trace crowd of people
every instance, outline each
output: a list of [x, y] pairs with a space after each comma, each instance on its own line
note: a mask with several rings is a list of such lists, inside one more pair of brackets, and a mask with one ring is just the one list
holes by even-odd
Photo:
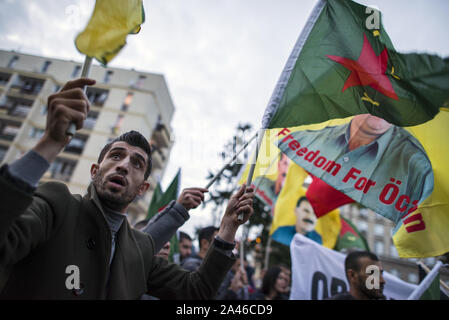
[[[201, 229], [198, 235], [199, 251], [195, 252], [192, 247], [192, 237], [180, 231], [178, 254], [169, 262], [170, 240], [190, 217], [189, 211], [202, 204], [207, 188], [185, 188], [176, 200], [171, 201], [164, 209], [151, 219], [134, 226], [130, 225], [127, 218], [128, 209], [135, 198], [144, 194], [150, 186], [148, 179], [152, 169], [151, 148], [146, 138], [138, 132], [132, 131], [123, 134], [105, 145], [90, 168], [91, 182], [84, 196], [72, 194], [65, 184], [57, 182], [38, 183], [40, 179], [71, 140], [66, 131], [72, 123], [81, 129], [91, 106], [83, 90], [84, 86], [95, 85], [95, 80], [82, 78], [67, 82], [61, 90], [48, 98], [48, 111], [45, 132], [36, 145], [19, 159], [0, 168], [0, 286], [0, 299], [178, 299], [265, 300], [288, 299], [291, 282], [291, 272], [287, 266], [272, 266], [264, 271], [262, 279], [256, 279], [254, 270], [246, 260], [237, 259], [235, 235], [239, 227], [250, 219], [253, 212], [254, 188], [242, 186], [230, 197], [219, 227], [211, 226]], [[351, 289], [363, 282], [358, 270], [358, 260], [348, 266], [347, 274], [351, 287], [350, 296], [354, 298], [369, 298], [365, 291]], [[368, 262], [379, 263], [368, 256]], [[378, 298], [381, 292], [373, 295]]]
[[[256, 277], [256, 273], [254, 267], [250, 266], [246, 258], [244, 258], [242, 266], [241, 259], [236, 259], [230, 270], [229, 270], [220, 286], [214, 299], [219, 300], [288, 300], [291, 283], [291, 272], [289, 267], [284, 264], [270, 267], [262, 272], [260, 279]], [[188, 271], [196, 271], [200, 266], [219, 229], [214, 226], [208, 226], [198, 230], [198, 252], [196, 252], [193, 246], [192, 238], [185, 232], [179, 232], [178, 252], [173, 255], [173, 261]], [[168, 260], [169, 242], [156, 254]], [[239, 251], [234, 251], [235, 256], [240, 256]], [[255, 284], [260, 283], [260, 285]]]

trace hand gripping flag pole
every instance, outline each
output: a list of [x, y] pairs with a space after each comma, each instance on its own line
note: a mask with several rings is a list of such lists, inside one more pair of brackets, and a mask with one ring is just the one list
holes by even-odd
[[[92, 64], [92, 57], [86, 56], [84, 61], [82, 70], [81, 75], [82, 78], [84, 78], [88, 77], [90, 73], [90, 69]], [[74, 122], [71, 122], [66, 132], [67, 135], [74, 136], [76, 130], [76, 126]], [[84, 88], [84, 92], [86, 93], [86, 87], [87, 89], [86, 85]]]

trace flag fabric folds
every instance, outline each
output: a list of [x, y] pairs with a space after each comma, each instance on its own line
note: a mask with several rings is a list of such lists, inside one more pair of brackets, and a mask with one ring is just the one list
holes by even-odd
[[145, 18], [142, 0], [96, 0], [94, 11], [86, 27], [75, 39], [75, 45], [80, 52], [90, 57], [93, 57], [105, 65], [116, 56], [119, 52], [126, 44], [126, 38], [128, 34], [134, 34], [138, 33]]
[[[448, 123], [447, 104], [449, 100], [449, 59], [427, 54], [401, 54], [396, 51], [382, 25], [380, 12], [350, 1], [320, 0], [315, 7], [288, 60], [264, 114], [262, 127], [272, 131], [276, 128], [289, 128], [280, 132], [277, 145], [282, 152], [311, 175], [333, 188], [329, 198], [337, 201], [319, 201], [309, 194], [309, 199], [319, 215], [325, 214], [340, 205], [354, 201], [393, 221], [396, 226], [393, 231], [393, 239], [400, 257], [424, 257], [441, 255], [449, 250], [449, 238], [445, 233], [449, 226], [449, 166], [443, 156], [449, 152], [449, 143], [444, 125]], [[318, 198], [325, 193], [313, 192]], [[318, 182], [311, 187], [321, 189]]]
[[179, 191], [181, 170], [179, 169], [176, 175], [170, 184], [164, 192], [163, 192], [159, 182], [158, 183], [156, 188], [153, 194], [152, 200], [151, 200], [146, 219], [148, 220], [150, 219], [159, 212], [163, 210], [172, 200], [176, 200], [178, 196]]
[[[351, 1], [327, 0], [319, 0], [315, 7], [291, 54], [263, 117], [263, 128], [292, 127], [323, 122], [331, 119], [348, 117], [352, 115], [370, 113], [398, 126], [409, 126], [421, 124], [433, 118], [449, 97], [449, 60], [432, 55], [422, 54], [401, 54], [396, 51], [382, 25], [380, 12]], [[377, 21], [373, 24], [368, 23], [374, 16]]]

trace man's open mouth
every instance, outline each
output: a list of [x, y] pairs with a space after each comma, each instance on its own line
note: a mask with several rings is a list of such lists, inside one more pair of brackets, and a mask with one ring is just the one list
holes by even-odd
[[302, 221], [305, 223], [313, 224], [315, 222], [310, 219], [304, 218]]
[[119, 175], [116, 175], [109, 178], [109, 181], [116, 185], [118, 185], [124, 187], [127, 185], [127, 182], [125, 178]]

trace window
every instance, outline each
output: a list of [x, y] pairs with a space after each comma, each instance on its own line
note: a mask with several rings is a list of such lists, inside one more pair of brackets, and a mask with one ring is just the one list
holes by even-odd
[[71, 140], [69, 144], [65, 147], [64, 152], [76, 154], [81, 154], [83, 150], [88, 139], [88, 136], [84, 135], [76, 134], [75, 135]]
[[432, 267], [434, 266], [436, 262], [436, 258], [434, 257], [429, 257], [424, 259], [424, 263], [428, 266]]
[[114, 125], [111, 130], [112, 134], [117, 135], [119, 135], [118, 134], [123, 123], [124, 117], [124, 115], [120, 114], [117, 117], [116, 121]]
[[43, 136], [44, 132], [44, 130], [39, 128], [31, 127], [29, 134], [29, 137], [32, 138], [39, 139]]
[[107, 83], [109, 83], [111, 79], [111, 77], [113, 73], [113, 71], [108, 70], [105, 74], [104, 81], [102, 82]]
[[390, 248], [390, 256], [394, 257], [398, 257], [398, 253], [396, 248], [393, 243], [392, 245], [391, 243]]
[[380, 236], [384, 236], [385, 232], [385, 230], [384, 225], [380, 224], [375, 224], [374, 229], [374, 231], [375, 235]]
[[42, 88], [44, 84], [44, 79], [35, 78], [23, 76], [19, 76], [19, 77], [16, 83], [11, 86], [11, 88], [13, 88], [17, 89], [23, 94], [37, 95], [40, 91]]
[[93, 130], [94, 127], [98, 117], [99, 113], [95, 111], [89, 111], [89, 112], [85, 121], [84, 119], [84, 123], [83, 128], [89, 130]]
[[47, 113], [47, 106], [45, 103], [43, 106], [42, 104], [41, 111], [41, 115], [46, 115]]
[[51, 61], [47, 61], [49, 60], [45, 61], [42, 67], [41, 71], [42, 73], [46, 73], [48, 69], [49, 65], [50, 67]]
[[417, 284], [419, 279], [417, 274], [415, 273], [409, 273], [408, 276], [408, 278], [407, 276], [409, 282]]
[[49, 170], [51, 174], [51, 178], [59, 180], [68, 181], [69, 181], [70, 178], [72, 174], [77, 163], [76, 161], [67, 159], [57, 158], [50, 166]]
[[394, 276], [398, 278], [400, 278], [400, 273], [396, 268], [395, 270], [394, 268], [389, 271], [393, 276]]
[[7, 67], [10, 68], [14, 68], [14, 67], [16, 63], [19, 59], [19, 57], [17, 56], [13, 56], [10, 60]]
[[8, 96], [6, 100], [6, 106], [8, 111], [8, 115], [15, 116], [13, 117], [25, 118], [30, 110], [33, 102], [33, 100], [32, 100], [10, 96]]
[[360, 208], [359, 215], [362, 217], [367, 218], [368, 216], [368, 209], [364, 208], [362, 208], [361, 210]]
[[358, 228], [360, 232], [367, 232], [368, 228], [368, 223], [366, 221], [360, 220], [358, 222]]
[[78, 77], [79, 74], [81, 70], [81, 66], [80, 65], [76, 65], [73, 70], [71, 77], [74, 78]]
[[5, 73], [0, 73], [0, 86], [6, 86], [10, 78], [11, 74]]
[[2, 161], [6, 154], [8, 150], [8, 147], [6, 146], [0, 146], [0, 162]]
[[14, 140], [15, 137], [19, 131], [22, 123], [13, 121], [1, 119], [0, 122], [0, 139], [10, 141]]
[[104, 104], [108, 96], [109, 91], [107, 90], [97, 88], [89, 87], [88, 87], [86, 92], [86, 96], [93, 106], [102, 107]]
[[127, 96], [126, 96], [123, 105], [122, 103], [121, 111], [127, 111], [131, 103], [133, 98], [133, 94], [132, 92], [128, 92]]
[[378, 240], [376, 241], [375, 242], [375, 253], [378, 255], [383, 255], [384, 253], [384, 245], [383, 241]]
[[143, 88], [143, 85], [146, 78], [147, 77], [143, 75], [139, 75], [138, 79], [136, 83], [135, 87], [140, 89]]

